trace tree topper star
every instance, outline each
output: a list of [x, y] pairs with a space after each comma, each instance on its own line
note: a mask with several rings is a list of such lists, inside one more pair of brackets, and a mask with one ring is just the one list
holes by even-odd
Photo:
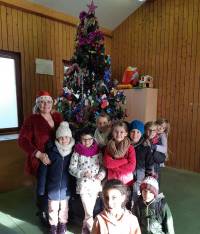
[[88, 10], [88, 14], [94, 14], [95, 13], [95, 9], [98, 7], [95, 5], [94, 4], [93, 0], [92, 0], [90, 4], [87, 4]]

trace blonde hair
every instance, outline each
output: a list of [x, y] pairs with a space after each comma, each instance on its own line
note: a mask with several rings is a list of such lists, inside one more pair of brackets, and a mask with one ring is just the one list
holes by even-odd
[[167, 136], [168, 136], [168, 135], [170, 131], [170, 124], [168, 120], [164, 118], [161, 118], [157, 120], [156, 123], [158, 125], [162, 125], [164, 122], [166, 126], [165, 131], [164, 131]]
[[155, 126], [157, 127], [157, 123], [154, 121], [148, 121], [150, 122], [146, 122], [144, 127], [145, 131], [145, 135], [147, 131], [147, 130], [152, 127]]
[[128, 134], [129, 129], [128, 131], [128, 127], [127, 124], [123, 121], [118, 121], [114, 123], [112, 127], [112, 134], [113, 132], [116, 127], [120, 127], [124, 128], [124, 129]]

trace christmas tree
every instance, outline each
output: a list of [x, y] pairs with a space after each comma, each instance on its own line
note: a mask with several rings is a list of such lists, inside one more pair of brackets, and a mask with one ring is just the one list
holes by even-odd
[[96, 117], [102, 112], [106, 113], [114, 120], [123, 118], [124, 114], [121, 103], [124, 102], [125, 98], [123, 92], [116, 90], [116, 81], [111, 80], [111, 60], [109, 55], [105, 55], [104, 38], [103, 34], [99, 29], [98, 19], [95, 16], [95, 10], [97, 7], [92, 0], [88, 7], [88, 12], [82, 11], [79, 16], [80, 22], [77, 29], [75, 44], [75, 51], [71, 61], [71, 66], [65, 71], [63, 86], [63, 92], [58, 99], [58, 110], [63, 113], [64, 119], [77, 127], [81, 127], [90, 124], [95, 124]]

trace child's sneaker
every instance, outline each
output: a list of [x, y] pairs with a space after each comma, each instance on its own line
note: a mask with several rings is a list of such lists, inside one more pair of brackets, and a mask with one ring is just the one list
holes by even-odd
[[165, 167], [165, 163], [161, 163], [160, 166], [161, 167]]

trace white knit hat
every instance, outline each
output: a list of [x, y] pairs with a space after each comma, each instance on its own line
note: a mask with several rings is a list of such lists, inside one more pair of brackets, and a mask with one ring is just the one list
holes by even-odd
[[151, 176], [147, 176], [149, 177], [146, 177], [143, 181], [140, 186], [140, 189], [141, 191], [145, 189], [150, 190], [155, 196], [156, 197], [158, 195], [159, 189], [158, 181], [153, 177]]
[[56, 139], [58, 139], [60, 137], [69, 136], [67, 137], [72, 137], [72, 133], [69, 127], [69, 123], [65, 121], [64, 121], [62, 122], [61, 122], [56, 132]]

